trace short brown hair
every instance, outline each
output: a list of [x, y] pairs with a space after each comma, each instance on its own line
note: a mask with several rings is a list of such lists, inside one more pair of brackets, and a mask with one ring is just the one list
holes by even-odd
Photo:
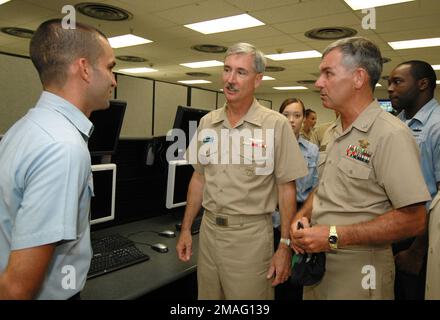
[[75, 29], [64, 29], [61, 23], [61, 19], [53, 19], [43, 22], [38, 28], [31, 39], [30, 46], [30, 56], [33, 63], [39, 74], [40, 79], [43, 85], [54, 84], [60, 86], [64, 84], [67, 79], [67, 67], [76, 59], [82, 57], [87, 59], [91, 65], [95, 65], [98, 59], [103, 52], [103, 49], [99, 41], [100, 36], [106, 39], [106, 36], [101, 32], [93, 27], [77, 22]]

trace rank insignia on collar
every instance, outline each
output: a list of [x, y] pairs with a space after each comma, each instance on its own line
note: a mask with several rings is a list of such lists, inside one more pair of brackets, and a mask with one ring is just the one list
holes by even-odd
[[371, 161], [372, 152], [358, 146], [353, 145], [349, 145], [347, 149], [346, 150], [346, 155], [351, 158], [354, 159], [361, 161], [367, 164]]
[[370, 144], [367, 140], [363, 139], [358, 141], [361, 147], [361, 148], [366, 149], [369, 145]]

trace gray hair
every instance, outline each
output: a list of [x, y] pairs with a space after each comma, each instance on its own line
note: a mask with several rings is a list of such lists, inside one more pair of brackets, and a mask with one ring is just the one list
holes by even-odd
[[252, 44], [246, 43], [237, 43], [229, 47], [227, 51], [226, 50], [225, 58], [231, 55], [236, 54], [252, 54], [254, 57], [254, 63], [253, 67], [257, 73], [262, 73], [265, 71], [266, 65], [266, 59], [264, 54], [254, 46]]
[[374, 92], [374, 90], [382, 72], [383, 64], [381, 53], [379, 48], [374, 43], [367, 39], [362, 37], [351, 37], [336, 41], [329, 45], [324, 51], [323, 58], [331, 51], [335, 49], [339, 49], [343, 56], [342, 63], [346, 68], [351, 69], [359, 67], [365, 69], [370, 77], [370, 85]]

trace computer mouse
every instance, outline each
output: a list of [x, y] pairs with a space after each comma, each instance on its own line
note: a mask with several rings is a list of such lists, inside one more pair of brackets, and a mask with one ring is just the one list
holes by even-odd
[[157, 244], [152, 244], [151, 247], [152, 249], [161, 253], [165, 253], [168, 252], [168, 248], [165, 244], [159, 243], [155, 243]]
[[170, 230], [165, 230], [158, 233], [161, 236], [169, 238], [174, 238], [176, 236], [174, 231]]

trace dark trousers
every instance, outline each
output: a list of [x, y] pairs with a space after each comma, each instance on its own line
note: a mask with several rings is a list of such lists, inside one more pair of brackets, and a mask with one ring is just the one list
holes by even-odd
[[[401, 271], [396, 266], [395, 273], [396, 271], [394, 291], [395, 295], [395, 300], [424, 300], [425, 290], [426, 275], [427, 259], [427, 255], [425, 255], [422, 267], [420, 273], [417, 275], [409, 274], [405, 272]], [[405, 250], [410, 247], [415, 238], [411, 238], [392, 245], [394, 256], [399, 252]]]

